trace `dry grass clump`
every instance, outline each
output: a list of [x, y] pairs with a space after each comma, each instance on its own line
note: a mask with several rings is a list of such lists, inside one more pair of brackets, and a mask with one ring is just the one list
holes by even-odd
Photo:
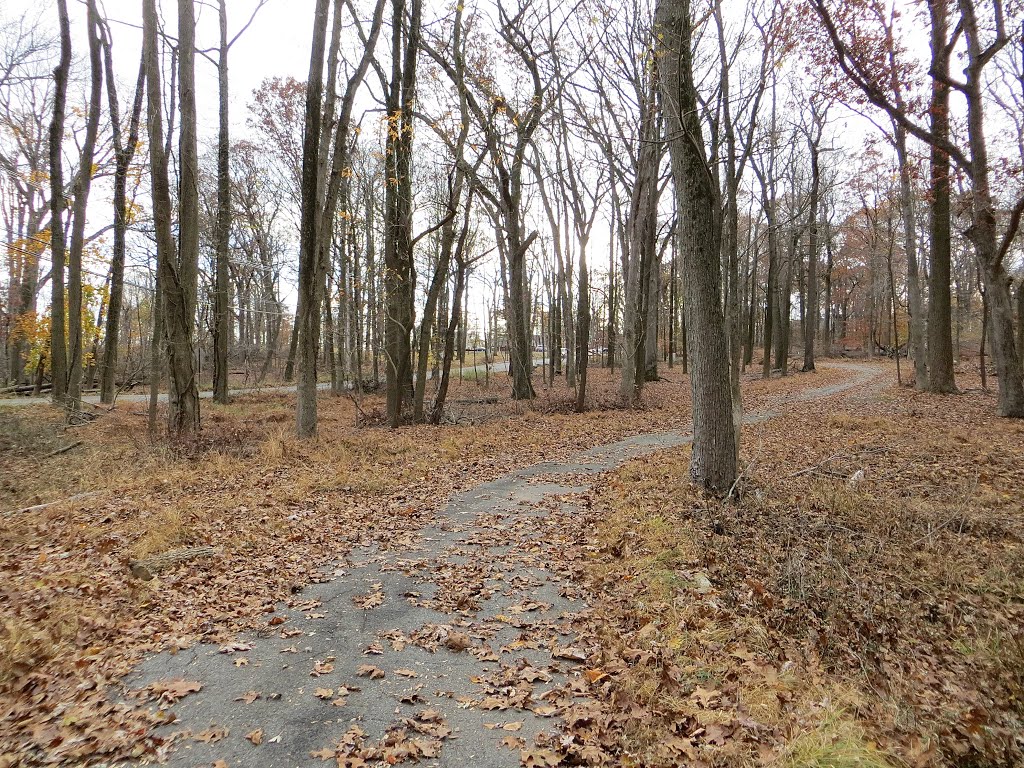
[[864, 730], [855, 720], [839, 708], [828, 708], [817, 727], [801, 732], [791, 739], [776, 764], [781, 768], [893, 768], [894, 762], [869, 740]]

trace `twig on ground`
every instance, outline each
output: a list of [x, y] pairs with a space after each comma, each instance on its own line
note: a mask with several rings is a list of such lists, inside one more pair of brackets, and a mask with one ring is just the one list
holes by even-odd
[[43, 457], [45, 459], [60, 455], [68, 452], [84, 444], [84, 440], [77, 440], [70, 444], [50, 452]]

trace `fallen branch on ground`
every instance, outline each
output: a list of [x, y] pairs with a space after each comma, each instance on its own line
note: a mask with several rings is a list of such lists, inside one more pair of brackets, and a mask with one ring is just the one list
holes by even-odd
[[129, 563], [129, 569], [134, 577], [144, 580], [150, 580], [160, 572], [180, 563], [187, 562], [197, 558], [214, 556], [216, 552], [212, 546], [200, 546], [173, 550]]
[[64, 454], [84, 444], [84, 440], [79, 440], [50, 452], [43, 457], [45, 459]]
[[101, 491], [95, 491], [77, 494], [67, 498], [50, 502], [35, 505], [19, 509], [4, 512], [3, 515], [8, 517], [16, 515], [34, 512], [41, 511], [50, 507], [65, 503], [78, 501], [98, 495]]

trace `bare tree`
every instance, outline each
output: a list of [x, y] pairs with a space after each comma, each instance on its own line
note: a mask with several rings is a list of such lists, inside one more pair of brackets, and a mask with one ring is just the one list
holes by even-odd
[[110, 404], [114, 400], [124, 285], [126, 239], [128, 224], [127, 193], [128, 174], [138, 146], [143, 98], [145, 94], [145, 60], [141, 59], [128, 121], [127, 139], [124, 135], [120, 117], [120, 109], [113, 66], [113, 42], [108, 25], [103, 23], [101, 30], [105, 64], [104, 68], [115, 163], [113, 197], [114, 219], [109, 305], [105, 333], [101, 383], [101, 402]]
[[70, 27], [66, 0], [58, 0], [58, 8], [60, 31], [60, 60], [54, 71], [55, 89], [52, 120], [49, 135], [50, 179], [51, 193], [50, 207], [51, 213], [50, 235], [52, 272], [51, 277], [51, 332], [50, 355], [53, 385], [52, 394], [54, 404], [63, 405], [65, 400], [67, 371], [67, 336], [65, 324], [65, 261], [66, 257], [64, 224], [65, 202], [62, 150], [65, 119], [67, 84], [71, 60], [71, 48]]
[[[182, 435], [194, 432], [199, 428], [199, 398], [195, 372], [193, 343], [195, 302], [189, 270], [179, 259], [171, 225], [172, 209], [168, 171], [167, 151], [164, 143], [161, 78], [158, 42], [158, 20], [155, 0], [143, 0], [143, 24], [147, 93], [147, 111], [154, 220], [157, 248], [159, 290], [156, 299], [161, 307], [168, 368], [173, 396], [169, 403], [168, 428], [171, 435]], [[159, 381], [158, 370], [150, 371], [154, 392]]]
[[699, 116], [692, 60], [693, 37], [690, 0], [659, 0], [656, 10], [659, 72], [666, 134], [679, 213], [680, 249], [686, 274], [687, 339], [690, 364], [693, 422], [693, 446], [689, 471], [694, 481], [714, 492], [724, 494], [732, 488], [738, 473], [738, 447], [731, 402], [727, 328], [721, 301], [721, 229], [719, 192], [705, 156], [705, 142]]
[[[825, 0], [812, 0], [812, 5], [822, 21], [844, 73], [864, 93], [868, 101], [932, 149], [932, 246], [933, 250], [929, 315], [929, 388], [934, 391], [952, 390], [952, 366], [946, 362], [947, 350], [944, 339], [937, 338], [951, 324], [940, 303], [948, 300], [949, 283], [938, 285], [946, 276], [946, 253], [949, 237], [949, 160], [955, 163], [969, 181], [970, 224], [965, 233], [973, 246], [982, 271], [992, 317], [993, 354], [999, 375], [999, 414], [1011, 417], [1024, 417], [1024, 377], [1013, 332], [1013, 314], [1004, 259], [1017, 232], [1024, 209], [1024, 196], [1018, 196], [1001, 234], [991, 182], [988, 141], [986, 137], [984, 89], [987, 65], [1011, 41], [1006, 26], [1006, 10], [1001, 3], [984, 4], [973, 0], [958, 0], [959, 19], [951, 35], [949, 31], [949, 0], [929, 0], [932, 35], [932, 82], [931, 125], [927, 128], [895, 103], [871, 66], [870, 56], [856, 47]], [[955, 90], [966, 100], [966, 143], [957, 143], [949, 133], [948, 108], [950, 90]], [[960, 35], [964, 43], [964, 78], [958, 81], [949, 74], [950, 61]], [[987, 14], [984, 21], [979, 20], [979, 7]]]
[[81, 147], [79, 167], [73, 187], [73, 221], [68, 259], [68, 363], [66, 397], [68, 406], [78, 409], [81, 403], [81, 389], [83, 370], [82, 291], [83, 278], [82, 267], [88, 201], [93, 174], [93, 163], [99, 127], [103, 78], [103, 69], [100, 36], [100, 20], [95, 0], [87, 0], [87, 30], [91, 76], [86, 131]]

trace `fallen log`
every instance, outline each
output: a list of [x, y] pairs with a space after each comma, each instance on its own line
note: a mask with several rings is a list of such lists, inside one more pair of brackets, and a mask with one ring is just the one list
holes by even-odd
[[159, 573], [175, 565], [204, 557], [213, 557], [216, 553], [215, 548], [208, 546], [200, 546], [174, 550], [129, 562], [129, 569], [134, 577], [144, 580], [151, 580]]

